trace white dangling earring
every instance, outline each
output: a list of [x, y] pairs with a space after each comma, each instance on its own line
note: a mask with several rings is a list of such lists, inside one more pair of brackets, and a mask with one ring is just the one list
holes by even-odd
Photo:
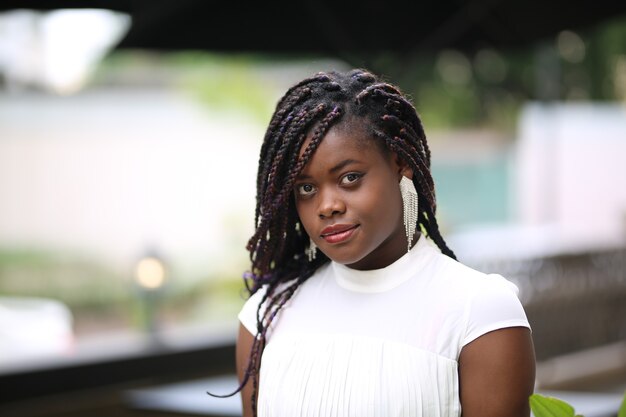
[[407, 249], [407, 253], [411, 248], [411, 244], [416, 233], [418, 217], [418, 194], [412, 180], [405, 176], [403, 176], [399, 184], [403, 203], [403, 220], [405, 228], [408, 248]]
[[309, 247], [305, 248], [305, 254], [307, 255], [309, 262], [311, 262], [315, 259], [317, 251], [317, 247], [313, 240], [311, 239], [310, 238], [310, 242]]

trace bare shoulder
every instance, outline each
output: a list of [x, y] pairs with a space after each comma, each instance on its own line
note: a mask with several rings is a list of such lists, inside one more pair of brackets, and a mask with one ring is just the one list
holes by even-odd
[[492, 331], [479, 337], [463, 347], [459, 359], [459, 375], [461, 403], [464, 417], [489, 417], [493, 416], [528, 417], [530, 413], [528, 398], [533, 392], [535, 380], [535, 353], [530, 330], [525, 327], [510, 327]]

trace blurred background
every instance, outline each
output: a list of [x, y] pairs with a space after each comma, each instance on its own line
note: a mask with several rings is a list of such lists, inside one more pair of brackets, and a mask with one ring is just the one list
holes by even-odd
[[438, 202], [438, 220], [447, 241], [462, 262], [485, 272], [500, 273], [516, 283], [533, 329], [538, 361], [537, 388], [575, 401], [587, 416], [610, 415], [626, 389], [626, 28], [626, 5], [601, 0], [590, 9], [564, 2], [453, 2], [425, 7], [392, 2], [383, 10], [374, 2], [338, 5], [330, 3], [274, 4], [263, 10], [228, 4], [218, 12], [210, 5], [190, 0], [179, 2], [46, 2], [6, 2], [0, 9], [0, 414], [25, 416], [134, 415], [239, 415], [238, 397], [218, 401], [204, 392], [232, 392], [237, 314], [246, 299], [241, 275], [248, 267], [247, 240], [253, 231], [256, 167], [264, 131], [277, 101], [290, 85], [321, 70], [366, 67], [399, 86], [411, 97], [424, 123], [431, 147]]

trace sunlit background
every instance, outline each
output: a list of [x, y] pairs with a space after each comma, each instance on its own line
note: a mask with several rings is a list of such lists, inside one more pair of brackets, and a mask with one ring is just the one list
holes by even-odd
[[[245, 301], [242, 274], [248, 267], [247, 238], [252, 234], [257, 161], [264, 130], [277, 100], [291, 84], [320, 70], [347, 69], [362, 63], [332, 57], [288, 58], [246, 53], [230, 54], [195, 50], [162, 52], [114, 48], [131, 27], [130, 15], [105, 10], [62, 10], [47, 12], [17, 10], [0, 13], [0, 375], [27, 366], [110, 356], [111, 352], [235, 339], [236, 315]], [[618, 17], [584, 31], [564, 30], [544, 41], [516, 49], [481, 48], [471, 52], [452, 49], [406, 57], [393, 53], [381, 54], [366, 64], [408, 93], [422, 116], [431, 147], [441, 230], [460, 260], [484, 271], [501, 273], [517, 283], [533, 326], [541, 365], [538, 375], [549, 388], [569, 378], [581, 382], [555, 358], [593, 349], [606, 349], [590, 359], [591, 367], [608, 367], [607, 374], [622, 373], [600, 386], [607, 392], [621, 392], [626, 386], [626, 355], [617, 353], [609, 364], [606, 352], [626, 351], [626, 71], [626, 19]], [[571, 322], [562, 321], [580, 311], [588, 312]]]

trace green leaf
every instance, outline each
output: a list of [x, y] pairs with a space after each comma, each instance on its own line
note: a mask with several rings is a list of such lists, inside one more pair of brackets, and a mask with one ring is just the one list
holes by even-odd
[[618, 416], [616, 417], [626, 417], [626, 391], [624, 397], [624, 398], [618, 412]]
[[536, 417], [575, 417], [574, 408], [564, 401], [557, 398], [545, 396], [538, 394], [532, 394], [529, 399], [531, 409]]

